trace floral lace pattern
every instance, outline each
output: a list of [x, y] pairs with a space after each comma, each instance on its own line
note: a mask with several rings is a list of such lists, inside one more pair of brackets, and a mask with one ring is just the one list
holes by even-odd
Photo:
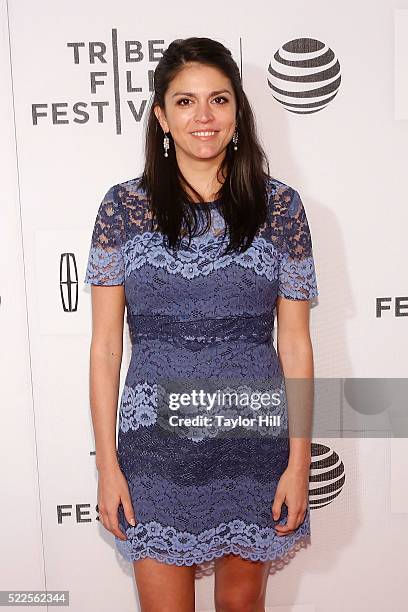
[[168, 272], [190, 279], [198, 275], [207, 275], [214, 271], [234, 264], [253, 269], [256, 274], [265, 275], [270, 280], [279, 279], [278, 295], [291, 299], [310, 299], [318, 295], [310, 229], [302, 201], [297, 191], [273, 179], [269, 180], [269, 221], [260, 229], [246, 253], [218, 256], [223, 240], [221, 229], [224, 225], [219, 211], [212, 206], [214, 232], [206, 239], [196, 238], [189, 250], [181, 248], [176, 256], [164, 246], [163, 236], [159, 233], [146, 230], [147, 224], [151, 219], [143, 194], [136, 190], [136, 179], [110, 188], [102, 200], [95, 221], [84, 282], [90, 284], [111, 285], [122, 284], [131, 273], [147, 264], [164, 269]]
[[[288, 437], [284, 435], [275, 437], [252, 435], [246, 428], [241, 431], [239, 436], [212, 436], [207, 433], [199, 442], [188, 436], [169, 435], [164, 428], [156, 423], [152, 426], [139, 428], [137, 432], [130, 430], [125, 433], [119, 430], [118, 441], [118, 459], [122, 470], [130, 480], [138, 474], [144, 477], [145, 486], [152, 490], [154, 481], [158, 485], [164, 478], [165, 485], [161, 495], [157, 499], [164, 503], [163, 495], [168, 499], [164, 507], [173, 514], [176, 510], [169, 504], [175, 501], [168, 493], [177, 486], [190, 492], [192, 487], [216, 487], [228, 477], [238, 482], [243, 477], [252, 481], [254, 487], [256, 482], [262, 483], [266, 490], [273, 488], [287, 464], [289, 449]], [[202, 508], [207, 516], [214, 512], [213, 499], [209, 498]], [[266, 507], [262, 506], [258, 498], [258, 513], [265, 517]], [[178, 511], [188, 515], [192, 508], [188, 505]], [[139, 502], [147, 495], [147, 491], [138, 491]], [[150, 502], [155, 508], [154, 499], [150, 498]], [[187, 499], [179, 495], [178, 501]], [[156, 509], [156, 517], [162, 510]]]
[[141, 426], [146, 426], [153, 425], [157, 419], [157, 385], [150, 385], [146, 382], [137, 385], [133, 388], [125, 384], [124, 387], [121, 400], [120, 421], [120, 429], [125, 433], [130, 429], [136, 430]]
[[[164, 432], [172, 432], [176, 435], [198, 442], [208, 437], [213, 438], [223, 433], [230, 433], [232, 428], [236, 431], [244, 431], [246, 435], [252, 433], [261, 436], [280, 435], [288, 429], [286, 398], [282, 380], [280, 385], [271, 386], [267, 385], [259, 389], [246, 384], [238, 386], [227, 386], [214, 390], [204, 389], [205, 393], [212, 393], [212, 403], [208, 408], [208, 395], [201, 404], [185, 402], [181, 407], [182, 419], [193, 419], [198, 416], [205, 417], [207, 421], [196, 424], [172, 425], [170, 417], [176, 416], [170, 407], [170, 396], [172, 390], [158, 383], [151, 384], [144, 382], [131, 387], [125, 384], [122, 395], [119, 414], [120, 418], [120, 429], [124, 434], [130, 430], [136, 431], [140, 427], [148, 427], [157, 424]], [[265, 400], [262, 404], [259, 400], [263, 393], [263, 399], [276, 397], [276, 405], [269, 405]], [[268, 423], [272, 417], [278, 426], [274, 430]], [[255, 407], [250, 404], [251, 397], [256, 399]], [[178, 411], [177, 418], [181, 415]], [[183, 389], [185, 395], [187, 390]]]
[[[264, 238], [256, 237], [246, 253], [227, 255], [216, 257], [224, 243], [222, 236], [212, 236], [204, 242], [198, 240], [192, 244], [190, 250], [180, 249], [176, 258], [171, 252], [167, 250], [163, 243], [163, 236], [148, 232], [141, 235], [137, 235], [127, 242], [124, 251], [124, 259], [127, 275], [130, 275], [132, 271], [148, 264], [157, 268], [161, 268], [171, 274], [180, 275], [187, 279], [192, 279], [199, 275], [207, 276], [213, 272], [234, 264], [247, 268], [251, 268], [259, 275], [265, 275], [270, 281], [277, 277], [277, 260], [274, 245], [269, 243]], [[149, 250], [145, 249], [148, 244]]]
[[287, 213], [284, 217], [284, 224], [283, 228], [284, 236], [279, 254], [279, 282], [278, 295], [292, 299], [310, 299], [318, 295], [314, 262], [312, 254], [312, 245], [310, 231], [305, 211], [298, 192], [294, 191]]
[[236, 519], [227, 523], [221, 523], [216, 527], [196, 535], [188, 531], [180, 531], [152, 520], [147, 523], [139, 523], [134, 527], [129, 527], [126, 531], [127, 540], [123, 541], [115, 536], [117, 548], [127, 560], [132, 562], [148, 556], [154, 558], [159, 561], [180, 566], [185, 565], [190, 566], [194, 564], [200, 565], [207, 561], [232, 553], [253, 561], [266, 561], [284, 557], [294, 548], [297, 541], [308, 535], [308, 531], [305, 527], [305, 522], [297, 535], [281, 537], [276, 535], [274, 528], [261, 528], [256, 524], [246, 524], [243, 520]]
[[84, 282], [99, 285], [119, 285], [124, 283], [124, 264], [122, 252], [122, 246], [125, 236], [121, 205], [115, 198], [115, 187], [111, 187], [106, 194], [101, 203], [98, 211], [93, 230], [86, 273]]
[[[137, 500], [135, 507], [136, 526], [132, 527], [126, 520], [123, 509], [119, 506], [119, 526], [128, 538], [125, 542], [115, 536], [115, 543], [124, 558], [131, 562], [148, 556], [160, 561], [179, 566], [197, 564], [196, 573], [207, 562], [226, 554], [232, 553], [253, 561], [283, 560], [310, 541], [310, 507], [307, 508], [305, 519], [294, 532], [284, 537], [276, 535], [274, 525], [285, 524], [287, 517], [287, 506], [283, 503], [279, 519], [273, 520], [271, 508], [274, 495], [274, 486], [266, 485], [247, 478], [224, 478], [203, 486], [191, 486], [187, 489], [178, 485], [169, 486], [166, 480], [160, 477], [153, 478], [147, 474], [129, 476], [131, 498]], [[189, 508], [188, 529], [177, 528], [178, 520], [184, 518], [184, 508]], [[168, 507], [174, 508], [172, 515], [165, 514]], [[214, 500], [210, 509], [206, 502], [208, 498]], [[153, 518], [151, 509], [158, 507]]]
[[[283, 537], [276, 536], [271, 509], [278, 482], [288, 463], [289, 453], [287, 407], [282, 368], [272, 341], [277, 297], [306, 301], [318, 295], [309, 225], [299, 192], [270, 176], [267, 181], [268, 201], [266, 220], [246, 252], [223, 255], [225, 226], [220, 199], [204, 206], [211, 222], [210, 229], [190, 242], [184, 239], [179, 250], [167, 250], [162, 234], [151, 226], [152, 216], [148, 200], [137, 178], [112, 186], [105, 195], [98, 209], [93, 230], [85, 278], [86, 283], [105, 286], [124, 285], [127, 319], [132, 346], [131, 358], [120, 401], [117, 454], [119, 464], [128, 484], [137, 524], [132, 528], [119, 506], [120, 527], [127, 536], [127, 541], [116, 540], [117, 548], [126, 560], [133, 561], [148, 556], [167, 563], [179, 565], [196, 565], [196, 577], [204, 566], [225, 554], [236, 554], [248, 560], [273, 561], [270, 572], [290, 558], [310, 537], [309, 511], [294, 533]], [[262, 423], [244, 423], [229, 430], [229, 423], [206, 424], [201, 422], [184, 424], [178, 429], [168, 424], [168, 382], [186, 381], [184, 392], [194, 381], [208, 381], [224, 392], [246, 389], [250, 392], [265, 389], [257, 383], [276, 377], [283, 399], [272, 415], [280, 417], [281, 429]], [[237, 418], [237, 407], [223, 406], [224, 418]], [[181, 415], [195, 417], [198, 406], [186, 406]], [[253, 416], [253, 407], [243, 407], [240, 414], [244, 418]], [[287, 515], [283, 504], [280, 522], [284, 523]]]
[[270, 340], [273, 328], [273, 319], [271, 313], [257, 316], [247, 315], [233, 318], [229, 317], [209, 318], [194, 320], [179, 320], [176, 316], [154, 315], [135, 315], [128, 313], [128, 321], [132, 334], [132, 342], [136, 343], [142, 340], [160, 340], [170, 342], [176, 347], [187, 347], [192, 351], [200, 351], [203, 347], [221, 343], [237, 341], [254, 343], [255, 342], [264, 343]]

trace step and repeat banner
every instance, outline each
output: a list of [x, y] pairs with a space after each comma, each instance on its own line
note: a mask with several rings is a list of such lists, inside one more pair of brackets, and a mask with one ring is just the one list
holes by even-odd
[[[407, 439], [384, 427], [391, 400], [367, 381], [407, 378], [408, 283], [406, 262], [408, 216], [405, 192], [408, 126], [408, 3], [385, 0], [336, 3], [294, 1], [290, 3], [251, 2], [221, 3], [210, 0], [199, 6], [179, 0], [164, 6], [123, 0], [112, 3], [96, 1], [0, 0], [1, 22], [1, 260], [0, 321], [2, 337], [2, 418], [1, 590], [68, 590], [72, 612], [132, 611], [139, 604], [131, 565], [118, 556], [113, 537], [98, 520], [96, 471], [88, 386], [91, 325], [91, 288], [83, 282], [93, 224], [100, 201], [111, 185], [139, 176], [143, 163], [144, 122], [151, 97], [154, 70], [165, 48], [175, 39], [201, 35], [217, 39], [230, 49], [240, 69], [243, 84], [256, 115], [258, 132], [269, 157], [271, 174], [300, 192], [311, 228], [319, 294], [311, 308], [311, 327], [316, 378], [332, 382], [326, 398], [328, 411], [341, 404], [341, 415], [360, 414], [370, 419], [352, 435], [339, 412], [335, 431], [314, 438], [310, 483], [311, 544], [268, 578], [267, 609], [274, 612], [398, 611], [405, 609], [404, 567], [408, 528]], [[197, 610], [213, 611], [213, 573], [196, 580]], [[126, 328], [121, 388], [130, 358], [130, 339]]]

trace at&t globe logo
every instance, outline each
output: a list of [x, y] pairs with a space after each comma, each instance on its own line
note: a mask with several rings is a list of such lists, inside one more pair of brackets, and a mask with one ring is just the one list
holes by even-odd
[[290, 112], [301, 114], [309, 114], [322, 110], [333, 100], [339, 90], [341, 79], [339, 62], [332, 49], [319, 40], [308, 38], [300, 38], [289, 41], [276, 51], [268, 69], [268, 84], [272, 91], [272, 96]]

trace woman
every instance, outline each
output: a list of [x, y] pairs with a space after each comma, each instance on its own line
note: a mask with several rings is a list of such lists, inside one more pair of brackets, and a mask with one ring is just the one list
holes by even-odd
[[[309, 540], [308, 479], [311, 455], [310, 437], [287, 435], [285, 401], [279, 403], [283, 435], [270, 434], [272, 428], [229, 427], [223, 423], [194, 426], [190, 420], [170, 425], [169, 390], [173, 382], [211, 381], [242, 390], [242, 382], [253, 392], [260, 380], [291, 378], [310, 380], [313, 376], [313, 360], [309, 329], [309, 299], [318, 295], [308, 221], [298, 191], [270, 176], [267, 159], [257, 139], [253, 114], [241, 84], [239, 70], [229, 51], [221, 43], [203, 37], [171, 42], [155, 70], [153, 99], [146, 129], [145, 168], [141, 176], [111, 187], [101, 202], [95, 223], [85, 280], [92, 285], [91, 403], [99, 477], [98, 506], [102, 525], [114, 534], [118, 550], [133, 565], [142, 611], [194, 611], [196, 569], [212, 560], [215, 565], [215, 604], [217, 610], [263, 610], [268, 570]], [[132, 344], [132, 355], [120, 401], [118, 447], [116, 451], [115, 431], [125, 305]], [[275, 314], [278, 321], [278, 356], [271, 341]], [[194, 414], [210, 414], [208, 407]]]

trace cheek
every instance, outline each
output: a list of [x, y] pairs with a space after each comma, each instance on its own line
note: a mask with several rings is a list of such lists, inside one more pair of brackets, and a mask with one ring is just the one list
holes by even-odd
[[223, 114], [222, 119], [226, 128], [232, 130], [235, 128], [236, 120], [235, 112], [229, 108], [228, 110], [226, 109]]
[[182, 116], [176, 117], [175, 118], [173, 122], [174, 128], [177, 132], [181, 133], [185, 133], [188, 129], [188, 128], [191, 123], [191, 118], [189, 114], [185, 112]]

